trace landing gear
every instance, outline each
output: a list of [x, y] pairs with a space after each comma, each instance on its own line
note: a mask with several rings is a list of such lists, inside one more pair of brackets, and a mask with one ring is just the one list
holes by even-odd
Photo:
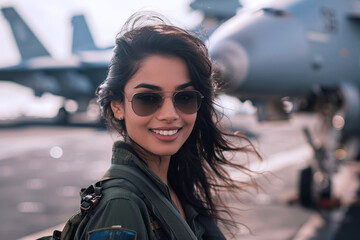
[[336, 153], [338, 149], [341, 145], [343, 133], [339, 127], [334, 124], [334, 118], [338, 116], [338, 113], [341, 106], [338, 93], [333, 95], [328, 95], [327, 101], [322, 102], [322, 108], [320, 111], [322, 118], [322, 134], [317, 133], [320, 146], [316, 146], [311, 135], [309, 130], [305, 127], [304, 132], [309, 144], [312, 148], [314, 152], [314, 160], [312, 164], [301, 170], [299, 176], [299, 200], [301, 205], [307, 208], [316, 209], [329, 209], [339, 205], [339, 201], [333, 196], [333, 176], [338, 170], [341, 163]]

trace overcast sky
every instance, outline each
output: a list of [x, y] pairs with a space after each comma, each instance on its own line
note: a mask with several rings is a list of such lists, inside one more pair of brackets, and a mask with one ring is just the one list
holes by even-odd
[[[55, 58], [65, 58], [69, 56], [71, 47], [71, 29], [70, 19], [73, 14], [84, 14], [95, 38], [95, 42], [100, 46], [109, 46], [113, 44], [116, 33], [120, 30], [122, 25], [130, 15], [139, 10], [153, 10], [161, 13], [168, 17], [173, 23], [186, 28], [190, 28], [198, 24], [202, 18], [201, 14], [192, 10], [188, 5], [194, 0], [0, 0], [0, 7], [14, 6], [45, 46]], [[0, 66], [16, 64], [20, 59], [14, 40], [11, 34], [9, 25], [0, 13]], [[249, 1], [252, 5], [265, 0], [241, 0], [245, 6]]]
[[[139, 10], [153, 10], [161, 13], [167, 16], [176, 24], [186, 27], [190, 27], [197, 23], [201, 20], [201, 14], [191, 11], [189, 4], [192, 0], [122, 0], [20, 0], [0, 0], [0, 7], [11, 6], [15, 6], [17, 10], [20, 14], [30, 26], [43, 43], [56, 58], [64, 58], [70, 53], [71, 45], [71, 29], [70, 19], [73, 14], [85, 14], [86, 18], [95, 37], [96, 43], [100, 46], [105, 46], [112, 45], [116, 34], [120, 29], [122, 25], [131, 14]], [[8, 24], [2, 15], [0, 18], [0, 65], [15, 63], [20, 59]]]

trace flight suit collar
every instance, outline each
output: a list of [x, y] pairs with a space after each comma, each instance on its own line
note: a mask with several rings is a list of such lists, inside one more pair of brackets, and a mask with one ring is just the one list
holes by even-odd
[[145, 173], [154, 183], [164, 194], [169, 200], [171, 200], [170, 193], [168, 188], [166, 184], [153, 172], [150, 169], [145, 162], [138, 157], [136, 153], [129, 144], [119, 141], [114, 143], [113, 148], [113, 153], [111, 162], [112, 164], [121, 165], [133, 165], [137, 167]]

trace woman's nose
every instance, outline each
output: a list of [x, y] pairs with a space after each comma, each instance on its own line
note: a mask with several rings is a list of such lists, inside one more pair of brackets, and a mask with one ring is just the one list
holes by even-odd
[[173, 101], [171, 97], [165, 97], [162, 105], [158, 111], [157, 112], [157, 118], [160, 120], [165, 120], [169, 122], [172, 121], [177, 120], [179, 117], [177, 110], [174, 105]]

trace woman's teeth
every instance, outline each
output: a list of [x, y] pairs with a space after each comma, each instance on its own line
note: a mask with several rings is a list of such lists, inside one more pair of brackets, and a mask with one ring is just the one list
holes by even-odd
[[178, 128], [177, 130], [156, 130], [152, 129], [153, 132], [157, 134], [167, 136], [176, 134], [178, 132]]

